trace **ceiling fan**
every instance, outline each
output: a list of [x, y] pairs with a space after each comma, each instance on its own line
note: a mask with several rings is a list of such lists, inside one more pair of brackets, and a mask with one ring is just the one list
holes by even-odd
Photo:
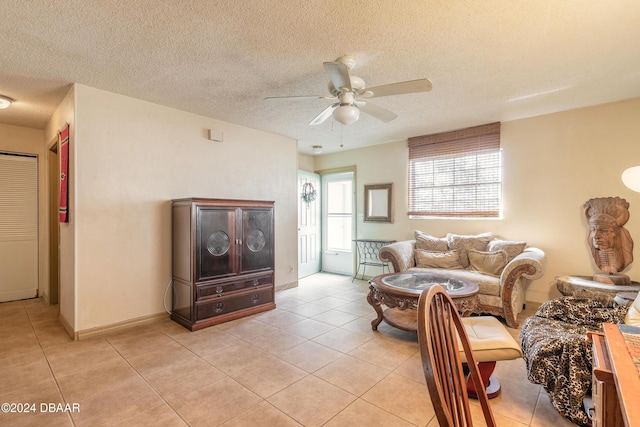
[[383, 85], [367, 88], [363, 79], [357, 76], [350, 75], [349, 71], [356, 65], [356, 58], [352, 56], [341, 56], [333, 62], [323, 62], [324, 67], [330, 78], [328, 89], [331, 95], [309, 95], [268, 97], [264, 100], [279, 99], [305, 98], [324, 99], [337, 101], [318, 114], [309, 124], [314, 125], [321, 124], [332, 115], [337, 122], [348, 125], [358, 121], [360, 110], [383, 122], [388, 122], [393, 120], [398, 116], [393, 112], [364, 100], [372, 98], [428, 91], [432, 88], [431, 82], [426, 78]]

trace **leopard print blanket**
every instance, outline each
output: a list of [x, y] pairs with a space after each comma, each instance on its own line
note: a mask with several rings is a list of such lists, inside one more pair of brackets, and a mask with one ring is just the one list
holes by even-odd
[[520, 339], [529, 381], [536, 384], [541, 384], [547, 392], [553, 405], [561, 415], [580, 426], [590, 426], [591, 422], [583, 408], [583, 399], [591, 389], [593, 359], [590, 340], [586, 337], [587, 331], [602, 331], [602, 323], [623, 323], [627, 307], [606, 307], [600, 302], [585, 297], [564, 297], [543, 303], [535, 315], [524, 320], [520, 333]]

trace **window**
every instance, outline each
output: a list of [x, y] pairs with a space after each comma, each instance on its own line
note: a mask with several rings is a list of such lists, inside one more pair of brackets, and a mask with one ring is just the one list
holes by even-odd
[[502, 196], [500, 134], [500, 122], [438, 134], [409, 138], [409, 216], [460, 217], [483, 218], [500, 217], [502, 210]]
[[352, 200], [353, 188], [352, 179], [328, 182], [327, 193], [327, 249], [351, 251], [352, 243]]

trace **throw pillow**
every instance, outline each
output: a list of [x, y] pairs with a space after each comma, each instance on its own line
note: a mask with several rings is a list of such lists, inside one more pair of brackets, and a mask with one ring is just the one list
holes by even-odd
[[518, 255], [523, 252], [527, 244], [526, 242], [511, 241], [507, 241], [499, 239], [494, 239], [489, 242], [487, 249], [489, 251], [495, 251], [502, 250], [506, 252], [507, 258], [507, 263], [509, 262]]
[[476, 235], [460, 235], [449, 233], [447, 236], [449, 250], [457, 250], [460, 258], [460, 262], [465, 269], [469, 267], [468, 251], [471, 249], [483, 251], [487, 250], [487, 246], [492, 237], [492, 233], [489, 232]]
[[443, 252], [449, 250], [447, 239], [443, 238], [439, 238], [435, 237], [423, 232], [416, 230], [414, 234], [416, 241], [416, 249], [419, 249], [429, 251]]
[[507, 263], [507, 255], [505, 251], [498, 251], [486, 252], [472, 249], [468, 251], [468, 255], [471, 268], [476, 271], [496, 277], [499, 277]]
[[455, 250], [442, 252], [435, 252], [416, 249], [414, 254], [416, 263], [416, 267], [423, 268], [459, 269], [463, 269], [460, 263], [458, 254]]

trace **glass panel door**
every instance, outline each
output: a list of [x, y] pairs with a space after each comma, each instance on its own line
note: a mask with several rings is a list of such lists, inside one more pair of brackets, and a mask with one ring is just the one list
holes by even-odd
[[273, 264], [272, 240], [273, 232], [273, 209], [243, 208], [242, 213], [242, 234], [243, 238], [242, 247], [242, 273], [267, 269], [271, 268]]
[[196, 281], [201, 281], [223, 275], [230, 275], [235, 274], [237, 261], [235, 220], [236, 208], [223, 208], [197, 207], [198, 218], [196, 234], [198, 252], [196, 254]]
[[322, 175], [323, 189], [322, 197], [323, 201], [323, 253], [322, 262], [324, 271], [348, 275], [353, 275], [353, 261], [352, 240], [355, 233], [355, 222], [353, 217], [354, 209], [354, 197], [353, 172], [345, 172], [341, 173]]

